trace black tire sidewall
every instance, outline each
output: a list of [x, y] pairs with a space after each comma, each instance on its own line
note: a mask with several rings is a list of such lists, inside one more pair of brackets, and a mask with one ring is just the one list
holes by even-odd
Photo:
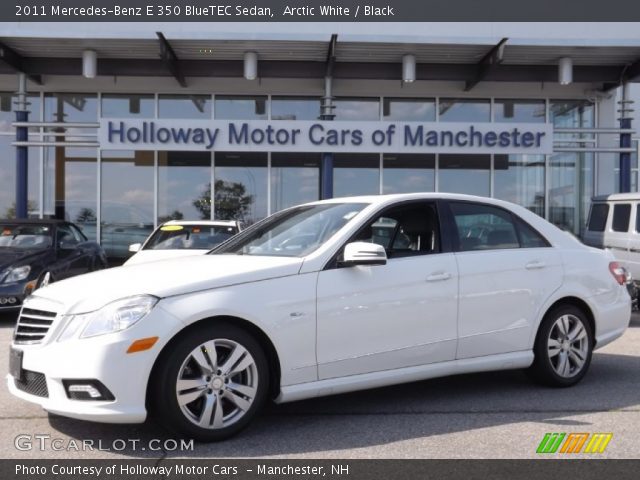
[[[152, 404], [156, 419], [170, 430], [182, 436], [205, 442], [217, 441], [231, 437], [247, 426], [260, 410], [267, 399], [269, 388], [269, 371], [267, 359], [262, 348], [255, 338], [241, 328], [228, 324], [216, 324], [209, 326], [192, 330], [184, 334], [171, 344], [167, 355], [160, 359], [158, 367], [154, 372], [154, 378], [150, 379], [153, 387], [149, 390], [154, 396]], [[189, 353], [199, 345], [209, 340], [222, 338], [236, 341], [249, 351], [255, 361], [258, 373], [258, 386], [256, 395], [252, 405], [242, 418], [230, 426], [215, 430], [201, 428], [191, 422], [185, 417], [180, 408], [175, 391], [176, 382], [181, 365]]]
[[[547, 385], [557, 387], [566, 387], [574, 385], [580, 381], [588, 372], [592, 357], [594, 342], [594, 337], [591, 325], [583, 311], [576, 307], [571, 305], [566, 305], [555, 308], [546, 315], [539, 328], [534, 347], [535, 360], [532, 366], [532, 373], [537, 380]], [[548, 340], [551, 329], [559, 317], [568, 314], [574, 316], [581, 321], [587, 333], [588, 343], [588, 348], [587, 357], [584, 365], [581, 371], [575, 376], [568, 378], [563, 377], [557, 374], [552, 365], [548, 353]]]

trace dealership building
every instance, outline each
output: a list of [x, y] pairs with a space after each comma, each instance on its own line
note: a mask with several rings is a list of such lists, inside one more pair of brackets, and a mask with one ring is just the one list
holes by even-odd
[[581, 235], [592, 195], [638, 190], [637, 140], [634, 130], [631, 83], [640, 80], [640, 24], [627, 23], [459, 23], [287, 23], [130, 23], [0, 23], [0, 216], [59, 217], [77, 223], [89, 237], [100, 241], [114, 261], [126, 257], [128, 245], [144, 239], [157, 224], [169, 219], [237, 219], [248, 224], [289, 206], [328, 197], [424, 191], [457, 192], [494, 197], [518, 203], [565, 229]]

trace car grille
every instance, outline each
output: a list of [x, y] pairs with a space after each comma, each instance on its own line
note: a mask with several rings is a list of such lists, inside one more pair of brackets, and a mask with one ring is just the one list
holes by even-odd
[[45, 375], [41, 373], [22, 369], [22, 379], [14, 379], [16, 388], [29, 394], [41, 397], [48, 397], [48, 390]]
[[50, 328], [57, 314], [53, 312], [32, 309], [24, 307], [21, 312], [14, 333], [14, 343], [19, 344], [34, 344], [42, 342]]

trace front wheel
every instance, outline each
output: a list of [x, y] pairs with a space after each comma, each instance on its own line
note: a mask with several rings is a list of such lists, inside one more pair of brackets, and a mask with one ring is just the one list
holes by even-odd
[[230, 437], [246, 427], [263, 405], [267, 396], [269, 381], [268, 362], [260, 345], [250, 334], [232, 325], [218, 324], [207, 328], [194, 330], [178, 340], [158, 366], [153, 379], [152, 399], [159, 421], [172, 431], [199, 441], [217, 441]]
[[535, 360], [529, 371], [533, 378], [543, 384], [555, 387], [566, 387], [574, 385], [580, 381], [587, 372], [591, 361], [593, 346], [593, 333], [589, 322], [583, 311], [574, 306], [566, 305], [554, 309], [546, 315], [539, 329], [534, 348]]

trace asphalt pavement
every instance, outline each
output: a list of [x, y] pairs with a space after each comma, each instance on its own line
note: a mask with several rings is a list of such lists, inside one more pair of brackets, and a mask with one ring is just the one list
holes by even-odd
[[[537, 446], [547, 432], [614, 433], [610, 443], [600, 458], [640, 458], [640, 314], [632, 318], [631, 326], [622, 338], [595, 353], [589, 373], [579, 385], [565, 389], [544, 388], [533, 383], [521, 371], [512, 371], [464, 375], [282, 405], [270, 405], [256, 422], [235, 438], [221, 443], [184, 445], [182, 449], [178, 438], [150, 422], [140, 425], [114, 425], [91, 423], [48, 414], [37, 406], [10, 396], [4, 381], [0, 391], [0, 458], [169, 458], [173, 457], [218, 458], [254, 457], [299, 458], [535, 458]], [[15, 316], [3, 315], [0, 319], [0, 372], [3, 378], [8, 370], [8, 353]]]

